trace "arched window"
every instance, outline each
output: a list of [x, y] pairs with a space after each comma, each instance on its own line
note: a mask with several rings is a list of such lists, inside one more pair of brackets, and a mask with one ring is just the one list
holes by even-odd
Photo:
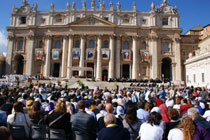
[[75, 48], [80, 48], [80, 41], [78, 39], [75, 43]]
[[95, 48], [95, 40], [91, 39], [90, 41], [89, 39], [89, 44], [88, 48]]
[[147, 45], [145, 41], [142, 43], [142, 49], [145, 50], [147, 49]]
[[56, 43], [56, 49], [60, 49], [61, 47], [61, 40], [57, 40]]
[[169, 52], [170, 50], [168, 41], [167, 43], [166, 41], [163, 45], [163, 51], [165, 52]]
[[22, 50], [23, 48], [23, 40], [20, 40], [18, 44], [17, 50]]
[[106, 39], [106, 41], [104, 41], [103, 48], [109, 48], [109, 43]]
[[129, 49], [129, 42], [128, 41], [124, 41], [123, 49]]

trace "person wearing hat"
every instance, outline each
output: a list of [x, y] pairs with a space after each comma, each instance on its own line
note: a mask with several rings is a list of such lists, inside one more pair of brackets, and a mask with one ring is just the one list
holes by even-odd
[[26, 102], [26, 108], [27, 110], [31, 109], [32, 106], [34, 102], [34, 98], [30, 97], [29, 98]]

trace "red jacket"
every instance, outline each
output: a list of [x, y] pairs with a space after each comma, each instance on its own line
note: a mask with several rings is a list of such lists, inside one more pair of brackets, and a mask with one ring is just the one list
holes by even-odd
[[181, 105], [180, 108], [180, 113], [182, 117], [187, 110], [191, 107], [191, 106], [187, 104], [185, 105]]

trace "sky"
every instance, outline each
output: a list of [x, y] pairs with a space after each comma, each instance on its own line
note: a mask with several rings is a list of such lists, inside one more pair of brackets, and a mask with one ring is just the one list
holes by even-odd
[[[170, 5], [174, 7], [176, 5], [178, 9], [178, 12], [180, 16], [180, 26], [183, 30], [182, 34], [184, 33], [191, 28], [197, 26], [199, 23], [202, 27], [203, 26], [210, 24], [210, 9], [209, 4], [210, 6], [210, 0], [168, 0], [169, 4]], [[9, 26], [10, 20], [10, 15], [12, 10], [12, 6], [15, 5], [15, 7], [20, 7], [22, 0], [0, 0], [0, 32], [0, 52], [6, 52], [7, 40], [7, 34], [6, 27]], [[116, 2], [120, 1], [121, 5], [121, 9], [132, 9], [132, 3], [135, 1], [137, 6], [137, 10], [142, 11], [149, 11], [151, 3], [153, 2], [158, 6], [161, 4], [162, 0], [113, 0], [112, 1], [116, 10]], [[73, 0], [27, 0], [28, 2], [31, 6], [36, 2], [38, 5], [38, 10], [41, 11], [46, 11], [50, 9], [50, 3], [54, 2], [55, 6], [55, 9], [64, 9], [66, 8], [66, 4], [68, 1], [72, 4]], [[75, 0], [76, 4], [76, 8], [81, 8], [82, 6], [82, 1], [84, 0]], [[91, 2], [91, 0], [85, 0], [87, 4], [87, 8], [90, 8]], [[109, 4], [110, 0], [103, 0], [105, 3], [105, 7], [109, 7]], [[96, 7], [98, 7], [99, 3], [98, 5], [99, 0], [95, 0], [96, 2]]]

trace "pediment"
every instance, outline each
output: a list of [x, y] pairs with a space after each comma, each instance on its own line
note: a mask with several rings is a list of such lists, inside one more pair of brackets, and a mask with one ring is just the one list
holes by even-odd
[[70, 25], [75, 26], [73, 25], [80, 26], [117, 26], [111, 22], [108, 21], [99, 17], [92, 15], [85, 17], [78, 20], [69, 24]]

